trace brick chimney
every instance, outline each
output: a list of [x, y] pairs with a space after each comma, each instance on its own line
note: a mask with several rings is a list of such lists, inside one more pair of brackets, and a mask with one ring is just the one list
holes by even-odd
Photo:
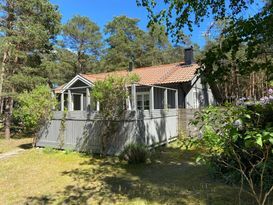
[[132, 61], [130, 61], [128, 67], [128, 71], [131, 72], [134, 68], [134, 62]]
[[185, 48], [184, 51], [184, 61], [186, 65], [190, 65], [192, 64], [194, 60], [193, 59], [193, 48], [192, 46], [188, 48]]

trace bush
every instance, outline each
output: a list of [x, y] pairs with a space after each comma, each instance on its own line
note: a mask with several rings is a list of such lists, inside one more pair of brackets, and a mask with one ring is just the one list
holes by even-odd
[[189, 138], [190, 144], [202, 152], [198, 157], [198, 161], [208, 164], [217, 176], [221, 176], [227, 183], [241, 183], [241, 188], [246, 184], [250, 188], [250, 192], [258, 204], [264, 204], [268, 196], [273, 190], [273, 180], [272, 182], [273, 168], [272, 164], [273, 158], [273, 132], [272, 115], [269, 116], [269, 113], [273, 113], [273, 104], [256, 104], [249, 106], [236, 106], [228, 105], [224, 107], [211, 107], [196, 114], [195, 119], [191, 122], [199, 128], [203, 134], [196, 137]]
[[100, 102], [100, 114], [103, 119], [103, 125], [104, 129], [102, 130], [101, 139], [101, 153], [105, 156], [107, 153], [108, 142], [111, 142], [111, 136], [116, 132], [117, 128], [115, 121], [121, 118], [124, 113], [125, 107], [124, 103], [129, 96], [129, 92], [128, 91], [127, 86], [139, 80], [139, 76], [130, 74], [127, 76], [109, 75], [106, 79], [96, 82], [92, 90], [91, 94], [94, 102]]
[[17, 96], [17, 104], [14, 110], [13, 114], [14, 120], [15, 120], [20, 123], [17, 124], [22, 124], [23, 128], [23, 131], [36, 134], [39, 130], [49, 118], [50, 118], [52, 109], [56, 104], [56, 99], [52, 97], [52, 93], [51, 89], [47, 86], [43, 85], [39, 86], [38, 86], [31, 91], [30, 92], [26, 91], [22, 93]]
[[141, 144], [130, 144], [126, 146], [123, 151], [120, 155], [119, 158], [128, 162], [128, 164], [135, 164], [146, 163], [147, 159], [148, 159], [150, 154], [148, 148], [145, 146]]

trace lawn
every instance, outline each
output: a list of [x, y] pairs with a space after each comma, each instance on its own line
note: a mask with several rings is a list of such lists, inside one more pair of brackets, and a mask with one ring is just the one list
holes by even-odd
[[7, 140], [0, 136], [0, 154], [3, 153], [19, 148], [26, 148], [31, 147], [32, 139], [33, 138], [27, 138], [13, 139]]
[[[214, 205], [225, 204], [229, 205], [237, 204], [238, 190], [236, 187], [229, 186], [214, 180], [209, 176], [207, 167], [194, 164], [194, 152], [182, 150], [174, 145], [167, 147], [163, 147], [156, 150], [150, 163], [141, 165], [128, 165], [113, 157], [104, 158], [87, 156], [76, 153], [61, 151], [53, 151], [49, 149], [30, 149], [12, 158], [0, 161], [0, 204], [138, 204], [185, 204], [189, 205], [194, 204]], [[250, 204], [251, 199], [245, 198], [244, 200], [245, 204]]]

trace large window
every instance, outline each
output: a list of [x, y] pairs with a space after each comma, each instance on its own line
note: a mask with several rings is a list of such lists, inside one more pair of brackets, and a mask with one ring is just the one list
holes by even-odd
[[149, 110], [150, 108], [150, 97], [149, 92], [140, 92], [142, 93], [137, 93], [137, 109], [140, 110]]

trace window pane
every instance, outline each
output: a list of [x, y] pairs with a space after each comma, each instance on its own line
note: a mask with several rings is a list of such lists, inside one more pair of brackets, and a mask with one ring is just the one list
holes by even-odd
[[137, 95], [137, 108], [138, 110], [142, 110], [143, 109], [142, 106], [142, 95]]
[[137, 101], [137, 109], [142, 110], [142, 101]]
[[150, 99], [149, 94], [144, 94], [144, 108], [145, 110], [149, 110], [150, 101], [149, 97]]
[[150, 99], [149, 94], [142, 93], [138, 93], [140, 94], [137, 94], [137, 109], [141, 110], [145, 109], [143, 110], [148, 110], [150, 105], [149, 106], [150, 102]]

